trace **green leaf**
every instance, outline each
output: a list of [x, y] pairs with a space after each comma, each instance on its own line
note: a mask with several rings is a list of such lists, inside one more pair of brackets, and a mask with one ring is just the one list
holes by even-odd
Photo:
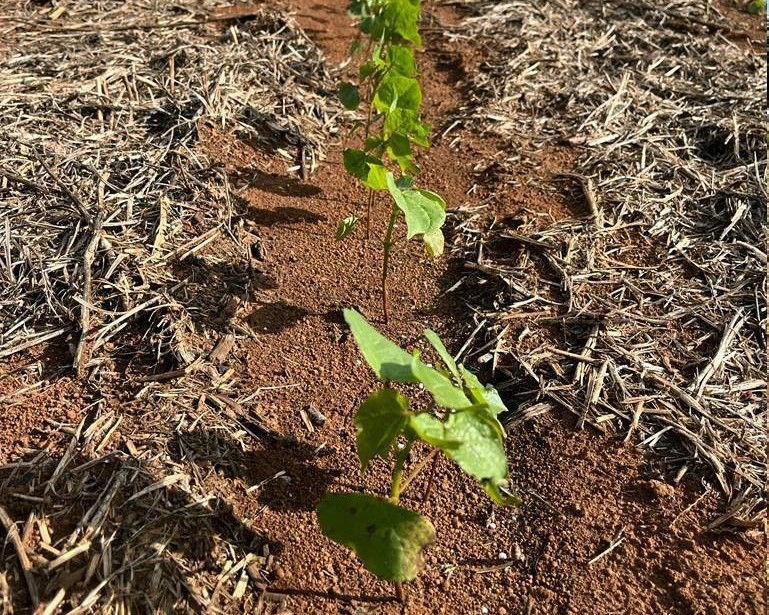
[[456, 462], [462, 469], [479, 481], [490, 498], [496, 503], [502, 505], [516, 505], [521, 502], [516, 495], [505, 491], [507, 487], [507, 461], [504, 451], [501, 426], [490, 416], [485, 408], [474, 407], [451, 414], [443, 421], [428, 413], [421, 413], [410, 417], [407, 429], [424, 442], [442, 450], [445, 455]]
[[335, 237], [337, 241], [342, 240], [351, 234], [355, 228], [358, 221], [359, 221], [360, 217], [356, 215], [354, 215], [346, 218], [340, 222], [337, 228]]
[[373, 103], [376, 109], [381, 113], [387, 114], [396, 109], [402, 109], [414, 111], [418, 111], [421, 105], [422, 99], [421, 89], [419, 83], [416, 79], [410, 77], [406, 77], [397, 73], [392, 73], [387, 76], [380, 85], [374, 98]]
[[370, 33], [376, 38], [380, 38], [383, 34], [391, 40], [396, 41], [400, 39], [410, 42], [417, 46], [421, 46], [421, 40], [418, 29], [420, 6], [419, 0], [388, 0], [385, 4], [381, 15]]
[[453, 385], [449, 378], [421, 362], [417, 356], [412, 356], [382, 335], [373, 327], [357, 311], [346, 309], [343, 314], [365, 359], [381, 381], [387, 382], [391, 381], [409, 383], [421, 382], [432, 395], [437, 405], [453, 409], [466, 408], [472, 405], [461, 389]]
[[475, 406], [449, 414], [443, 422], [426, 412], [410, 417], [408, 428], [418, 437], [425, 442], [440, 449], [466, 472], [480, 482], [493, 501], [502, 505], [517, 504], [517, 497], [502, 493], [502, 487], [507, 484], [507, 460], [504, 449], [504, 431], [499, 423], [484, 406]]
[[766, 4], [765, 0], [752, 0], [746, 7], [747, 12], [751, 14], [756, 15], [760, 14], [766, 11]]
[[364, 182], [364, 185], [376, 191], [386, 190], [388, 188], [387, 181], [387, 168], [383, 165], [369, 162], [369, 171], [368, 176]]
[[445, 422], [445, 439], [461, 442], [459, 447], [445, 451], [446, 455], [452, 459], [466, 472], [484, 484], [489, 481], [495, 484], [507, 478], [507, 460], [503, 444], [504, 430], [497, 420], [489, 414], [486, 408], [475, 406], [449, 414]]
[[405, 136], [397, 133], [391, 135], [387, 141], [386, 146], [386, 151], [391, 160], [398, 164], [402, 172], [411, 172], [415, 170], [413, 162], [413, 156], [409, 139]]
[[346, 149], [343, 154], [343, 163], [345, 168], [348, 173], [360, 179], [366, 179], [368, 172], [368, 165], [366, 164], [368, 156], [365, 152], [355, 149]]
[[472, 404], [462, 390], [453, 384], [450, 379], [440, 373], [436, 370], [424, 364], [414, 356], [411, 368], [412, 372], [430, 393], [438, 406], [454, 409], [469, 408]]
[[364, 144], [364, 149], [367, 153], [373, 150], [381, 150], [384, 146], [384, 142], [381, 138], [369, 136], [365, 139]]
[[387, 189], [387, 171], [381, 160], [361, 150], [353, 149], [345, 149], [343, 156], [344, 166], [348, 173], [361, 180], [364, 186], [368, 187], [374, 190], [383, 190]]
[[459, 368], [464, 386], [468, 391], [475, 404], [486, 404], [495, 417], [508, 410], [502, 401], [496, 389], [492, 385], [483, 386], [475, 375], [466, 369], [463, 364]]
[[403, 430], [409, 418], [412, 414], [409, 409], [409, 403], [407, 398], [393, 389], [385, 388], [371, 394], [361, 406], [356, 414], [355, 423], [357, 430], [356, 442], [362, 470], [366, 469], [369, 463], [375, 456], [386, 457], [398, 436]]
[[345, 309], [343, 315], [364, 358], [380, 380], [384, 382], [392, 381], [397, 382], [414, 383], [418, 381], [412, 370], [413, 357], [381, 334], [373, 327], [355, 310]]
[[362, 82], [366, 80], [370, 76], [376, 72], [377, 68], [376, 64], [372, 61], [367, 61], [360, 66], [359, 71], [359, 80]]
[[393, 582], [411, 581], [416, 577], [421, 567], [421, 551], [435, 539], [435, 530], [430, 521], [411, 511], [396, 505], [384, 499], [358, 493], [334, 493], [325, 495], [318, 506], [317, 513], [321, 529], [328, 538], [355, 551], [367, 569], [381, 579]]
[[444, 364], [450, 371], [459, 383], [461, 379], [458, 367], [454, 359], [436, 333], [430, 329], [426, 329], [423, 333], [424, 336], [437, 352]]
[[444, 451], [457, 448], [462, 444], [459, 441], [448, 439], [447, 436], [444, 423], [430, 413], [421, 413], [411, 417], [409, 421], [408, 426], [417, 437], [428, 444]]
[[441, 228], [445, 220], [445, 212], [441, 205], [432, 198], [426, 196], [424, 192], [414, 189], [401, 189], [396, 183], [392, 174], [388, 172], [387, 179], [388, 188], [397, 206], [403, 211], [407, 226], [407, 238], [409, 239], [418, 234], [424, 234]]
[[423, 147], [429, 147], [428, 134], [429, 136], [429, 127], [421, 123], [421, 115], [418, 110], [397, 108], [392, 110], [386, 115], [383, 128], [383, 131], [386, 137], [397, 132], [408, 136], [412, 142]]
[[416, 73], [416, 65], [413, 52], [410, 48], [402, 45], [390, 45], [387, 50], [387, 61], [390, 66], [391, 71], [407, 77], [413, 77]]
[[352, 84], [344, 81], [339, 88], [339, 98], [344, 107], [350, 110], [357, 110], [361, 101], [358, 89]]
[[418, 192], [427, 199], [431, 200], [437, 204], [445, 211], [446, 209], [446, 202], [441, 196], [434, 192], [428, 190], [422, 189], [417, 189]]

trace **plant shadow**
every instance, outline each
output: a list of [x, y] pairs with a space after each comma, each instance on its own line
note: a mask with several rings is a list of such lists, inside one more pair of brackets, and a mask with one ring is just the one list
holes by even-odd
[[325, 221], [326, 217], [304, 209], [290, 206], [286, 207], [266, 208], [257, 208], [250, 205], [246, 213], [246, 217], [261, 226], [265, 226], [269, 227], [281, 225], [286, 225], [306, 223], [316, 223]]
[[311, 312], [303, 308], [289, 304], [283, 300], [272, 303], [264, 304], [254, 310], [248, 315], [246, 319], [250, 327], [257, 333], [279, 333], [295, 325]]
[[293, 176], [267, 172], [251, 167], [239, 167], [230, 174], [230, 179], [234, 184], [239, 186], [239, 190], [253, 189], [282, 196], [304, 198], [318, 195], [322, 193], [322, 189], [312, 184], [306, 183]]
[[246, 450], [223, 430], [212, 430], [198, 427], [193, 430], [177, 434], [176, 441], [168, 448], [175, 459], [194, 465], [201, 474], [212, 471], [219, 473], [229, 479], [239, 479], [246, 483], [248, 492], [261, 504], [278, 511], [300, 510], [305, 511], [314, 510], [323, 495], [341, 472], [322, 468], [318, 461], [332, 452], [289, 438], [273, 437], [263, 442], [257, 441], [254, 447]]

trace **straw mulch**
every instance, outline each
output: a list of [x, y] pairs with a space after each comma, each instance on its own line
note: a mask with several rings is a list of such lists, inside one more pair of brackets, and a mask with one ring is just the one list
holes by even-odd
[[497, 182], [511, 184], [537, 176], [536, 154], [549, 145], [572, 145], [580, 152], [575, 174], [557, 178], [541, 188], [567, 194], [578, 213], [553, 223], [525, 209], [505, 220], [493, 219], [483, 211], [467, 212], [461, 224], [463, 257], [472, 273], [463, 283], [475, 290], [479, 329], [468, 353], [495, 371], [518, 401], [517, 419], [529, 418], [558, 406], [573, 414], [578, 427], [587, 424], [661, 454], [669, 464], [671, 478], [679, 482], [687, 473], [704, 471], [705, 480], [724, 494], [728, 506], [711, 527], [756, 527], [765, 513], [767, 431], [766, 386], [766, 61], [761, 40], [750, 48], [742, 33], [730, 31], [716, 13], [706, 14], [706, 3], [683, 1], [656, 3], [616, 1], [494, 2], [460, 2], [470, 15], [453, 35], [481, 42], [488, 54], [467, 89], [475, 98], [462, 115], [508, 141], [507, 154], [492, 162]]
[[[311, 174], [342, 111], [330, 94], [335, 87], [320, 51], [288, 16], [258, 6], [191, 0], [175, 2], [76, 0], [62, 4], [19, 3], [0, 19], [0, 34], [14, 45], [0, 49], [0, 359], [66, 341], [83, 384], [64, 380], [55, 384], [58, 397], [82, 399], [87, 417], [79, 424], [50, 423], [47, 444], [0, 468], [0, 533], [10, 537], [0, 556], [0, 612], [37, 606], [39, 613], [273, 612], [281, 607], [263, 594], [272, 559], [268, 540], [248, 529], [255, 511], [233, 513], [220, 493], [225, 488], [249, 488], [238, 469], [248, 436], [272, 437], [253, 410], [261, 391], [243, 391], [237, 375], [246, 367], [240, 341], [253, 335], [238, 316], [238, 307], [266, 285], [262, 247], [237, 188], [197, 145], [202, 129], [231, 132], [265, 155], [283, 157], [290, 177]], [[13, 376], [25, 384], [0, 400], [5, 408], [23, 402], [28, 391], [54, 386], [56, 375], [31, 365]], [[259, 169], [237, 169], [238, 177], [261, 177]]]
[[[28, 9], [3, 18], [17, 42], [0, 69], [0, 359], [56, 337], [71, 336], [80, 374], [92, 367], [118, 333], [134, 321], [151, 319], [146, 347], [160, 358], [169, 354], [186, 365], [212, 347], [218, 316], [233, 298], [233, 289], [247, 296], [251, 284], [250, 249], [258, 240], [237, 218], [238, 198], [221, 169], [215, 168], [195, 147], [201, 123], [230, 129], [254, 146], [284, 155], [289, 167], [311, 172], [339, 112], [327, 95], [334, 87], [316, 47], [289, 19], [244, 5], [241, 19], [211, 3], [69, 2], [64, 12]], [[187, 267], [212, 272], [202, 284], [184, 280]]]

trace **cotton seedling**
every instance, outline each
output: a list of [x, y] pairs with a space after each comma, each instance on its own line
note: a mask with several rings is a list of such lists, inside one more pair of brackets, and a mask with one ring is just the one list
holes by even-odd
[[[361, 33], [367, 40], [365, 47], [357, 40], [353, 47], [353, 53], [363, 53], [363, 60], [359, 67], [357, 84], [344, 82], [339, 89], [340, 100], [347, 109], [354, 110], [365, 107], [366, 120], [353, 124], [353, 130], [363, 127], [361, 149], [346, 148], [343, 155], [344, 169], [367, 189], [366, 224], [367, 238], [371, 233], [371, 214], [378, 191], [390, 194], [390, 212], [383, 240], [383, 260], [381, 282], [382, 306], [385, 323], [389, 320], [388, 275], [397, 222], [402, 213], [406, 223], [407, 239], [421, 237], [428, 254], [433, 257], [443, 253], [444, 237], [441, 229], [446, 217], [446, 203], [437, 193], [416, 187], [413, 177], [418, 171], [414, 158], [415, 147], [429, 147], [429, 129], [421, 118], [422, 92], [413, 51], [422, 44], [418, 29], [420, 0], [353, 0], [349, 6], [349, 13], [359, 21]], [[355, 229], [363, 214], [355, 213], [342, 220], [335, 235], [339, 241], [350, 235]]]
[[[355, 310], [345, 310], [344, 316], [362, 355], [383, 385], [364, 401], [355, 415], [357, 451], [363, 473], [374, 458], [392, 459], [393, 465], [390, 489], [388, 498], [362, 493], [329, 493], [322, 498], [317, 511], [321, 529], [327, 537], [355, 551], [365, 567], [380, 578], [397, 584], [414, 579], [420, 570], [422, 550], [435, 539], [435, 530], [429, 519], [399, 505], [400, 497], [427, 465], [427, 458], [414, 465], [409, 475], [403, 476], [414, 444], [420, 441], [434, 448], [428, 458], [440, 452], [453, 461], [465, 472], [477, 480], [492, 500], [501, 505], [517, 504], [518, 500], [508, 489], [508, 469], [504, 446], [505, 432], [497, 417], [506, 410], [495, 388], [481, 384], [476, 376], [454, 361], [434, 331], [426, 330], [424, 336], [440, 357], [440, 362], [433, 367], [422, 361], [419, 352], [408, 353], [382, 335]], [[432, 402], [427, 409], [417, 410], [406, 395], [392, 387], [392, 383], [420, 385], [430, 394]]]

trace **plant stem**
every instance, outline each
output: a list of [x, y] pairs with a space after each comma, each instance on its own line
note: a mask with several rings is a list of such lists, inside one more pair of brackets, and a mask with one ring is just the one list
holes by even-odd
[[430, 461], [435, 459], [440, 449], [434, 448], [436, 449], [431, 450], [429, 454], [417, 464], [410, 474], [404, 480], [400, 491], [403, 493], [417, 476], [425, 467]]
[[382, 283], [381, 287], [382, 293], [383, 315], [385, 324], [389, 324], [389, 302], [387, 284], [387, 280], [389, 268], [390, 252], [394, 243], [393, 238], [393, 234], [398, 212], [397, 206], [393, 203], [384, 240], [384, 251], [382, 275]]
[[398, 503], [401, 491], [401, 486], [403, 475], [403, 468], [407, 459], [414, 441], [412, 440], [408, 440], [405, 446], [397, 453], [395, 465], [392, 476], [392, 484], [390, 494], [390, 500], [394, 503]]
[[434, 480], [437, 462], [437, 455], [433, 460], [431, 467], [427, 485], [422, 498], [422, 505], [426, 502], [429, 496]]
[[401, 603], [404, 603], [405, 599], [402, 583], [396, 581], [395, 586], [396, 596], [397, 600]]
[[[374, 84], [370, 82], [369, 85], [369, 95], [367, 115], [363, 145], [365, 151], [365, 144], [369, 137], [372, 122], [373, 112], [373, 100], [375, 91]], [[374, 197], [374, 193], [373, 189], [369, 189], [369, 194], [366, 218], [366, 239], [370, 241], [371, 233], [371, 213]], [[369, 42], [369, 50], [367, 50], [367, 55], [369, 54], [371, 45], [371, 39]], [[368, 81], [372, 81], [370, 77]]]
[[370, 241], [371, 231], [371, 215], [372, 209], [374, 202], [375, 197], [375, 193], [373, 189], [369, 189], [369, 196], [367, 205], [366, 224], [366, 239]]

